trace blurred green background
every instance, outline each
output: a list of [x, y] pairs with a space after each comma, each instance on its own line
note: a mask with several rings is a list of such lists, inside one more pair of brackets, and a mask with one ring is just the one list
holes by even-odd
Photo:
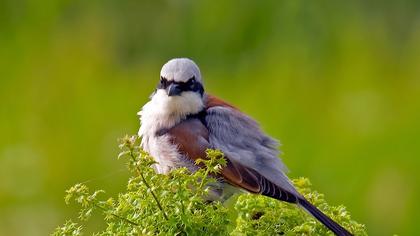
[[[278, 1], [209, 1], [178, 0], [162, 1], [109, 0], [77, 1], [1, 0], [0, 8], [0, 235], [46, 235], [67, 219], [76, 216], [76, 209], [63, 203], [64, 191], [74, 183], [86, 181], [91, 188], [103, 188], [111, 195], [123, 190], [128, 176], [123, 162], [117, 160], [117, 139], [125, 134], [136, 134], [139, 124], [136, 113], [147, 100], [158, 80], [160, 68], [168, 59], [175, 57], [192, 57], [201, 68], [207, 91], [231, 102], [258, 120], [268, 133], [282, 141], [283, 159], [291, 171], [290, 176], [305, 176], [311, 179], [316, 189], [325, 194], [329, 203], [346, 205], [355, 220], [366, 224], [370, 235], [413, 235], [419, 232], [420, 165], [420, 1]], [[100, 227], [99, 223], [90, 227]]]

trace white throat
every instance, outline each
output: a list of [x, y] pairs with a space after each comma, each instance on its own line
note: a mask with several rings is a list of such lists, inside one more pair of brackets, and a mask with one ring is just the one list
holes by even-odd
[[138, 133], [140, 137], [150, 136], [154, 135], [159, 130], [172, 127], [191, 114], [198, 114], [204, 107], [204, 103], [202, 98], [199, 94], [192, 92], [183, 92], [181, 96], [177, 96], [169, 97], [164, 90], [158, 89], [156, 93], [152, 96], [150, 101], [144, 105], [142, 109], [138, 114], [140, 116], [141, 126]]

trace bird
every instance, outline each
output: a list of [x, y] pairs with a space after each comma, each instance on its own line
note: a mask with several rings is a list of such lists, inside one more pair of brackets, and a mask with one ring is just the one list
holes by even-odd
[[219, 187], [215, 187], [214, 195], [220, 199], [227, 198], [232, 195], [232, 189], [266, 196], [300, 206], [335, 234], [341, 236], [347, 236], [352, 234], [321, 211], [302, 196], [295, 188], [285, 173], [287, 169], [279, 157], [278, 142], [263, 132], [257, 122], [234, 106], [206, 92], [200, 70], [196, 63], [188, 58], [174, 58], [165, 63], [161, 69], [159, 82], [149, 101], [144, 105], [138, 114], [140, 118], [140, 126], [138, 134], [141, 138], [140, 146], [156, 160], [154, 167], [157, 173], [166, 174], [176, 168], [184, 167], [194, 172], [201, 167], [194, 163], [199, 158], [206, 159], [206, 149], [219, 149], [224, 155], [228, 164], [221, 171], [218, 177], [220, 183]]

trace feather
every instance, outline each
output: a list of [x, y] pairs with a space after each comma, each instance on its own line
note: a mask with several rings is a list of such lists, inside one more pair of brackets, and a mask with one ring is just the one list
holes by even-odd
[[[186, 119], [169, 129], [165, 130], [164, 135], [169, 138], [171, 144], [177, 146], [180, 153], [194, 162], [197, 158], [206, 158], [205, 150], [208, 148], [220, 149], [226, 156], [228, 165], [223, 169], [221, 174], [228, 183], [246, 190], [253, 193], [260, 193], [286, 201], [295, 203], [297, 198], [292, 196], [298, 194], [286, 176], [281, 171], [284, 167], [277, 155], [277, 143], [259, 130], [258, 126], [253, 120], [241, 113], [237, 109], [221, 100], [208, 95], [206, 102], [206, 110], [204, 122], [200, 117], [192, 117]], [[219, 109], [226, 109], [226, 114], [220, 113]], [[228, 127], [230, 126], [237, 128], [236, 130]], [[223, 140], [215, 142], [213, 140]]]
[[306, 210], [313, 216], [323, 224], [335, 234], [339, 236], [351, 236], [352, 234], [330, 218], [305, 199], [301, 198], [303, 199], [299, 199], [299, 205], [303, 207]]

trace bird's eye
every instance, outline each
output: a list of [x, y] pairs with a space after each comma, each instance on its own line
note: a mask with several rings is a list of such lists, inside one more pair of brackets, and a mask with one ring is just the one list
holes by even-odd
[[189, 87], [193, 87], [195, 85], [196, 81], [195, 77], [194, 76], [192, 77], [188, 80], [187, 84]]
[[192, 85], [193, 84], [196, 82], [195, 76], [194, 76], [190, 78], [189, 81]]
[[161, 76], [160, 82], [160, 86], [163, 88], [165, 88], [167, 86], [167, 82], [166, 78]]

